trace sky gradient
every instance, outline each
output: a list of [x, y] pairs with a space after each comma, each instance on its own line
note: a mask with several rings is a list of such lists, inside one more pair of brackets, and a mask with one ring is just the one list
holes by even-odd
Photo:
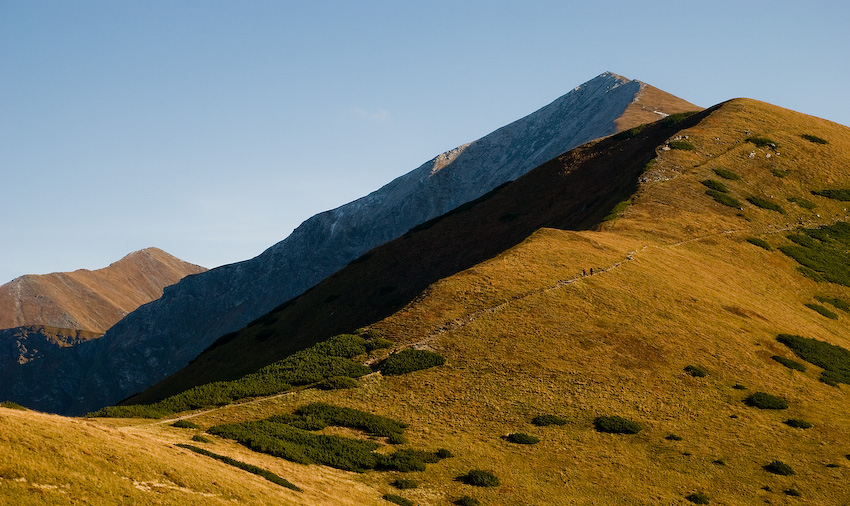
[[285, 237], [306, 218], [360, 197], [448, 149], [476, 139], [543, 106], [606, 70], [648, 83], [704, 107], [744, 95], [850, 126], [850, 102], [847, 95], [850, 3], [842, 1], [589, 2], [541, 1], [326, 2], [266, 1], [77, 1], [0, 0], [0, 187], [6, 209], [0, 222], [0, 284], [24, 274], [103, 267], [132, 251], [154, 245], [189, 262], [212, 267], [253, 257]]

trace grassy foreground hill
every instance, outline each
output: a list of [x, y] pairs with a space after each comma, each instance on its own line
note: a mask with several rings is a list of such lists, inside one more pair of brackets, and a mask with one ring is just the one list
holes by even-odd
[[[357, 378], [357, 388], [329, 390], [298, 388], [281, 395], [181, 415], [199, 427], [179, 429], [157, 420], [69, 419], [3, 409], [1, 498], [41, 496], [43, 502], [118, 501], [123, 493], [142, 503], [196, 502], [201, 492], [250, 504], [394, 504], [468, 504], [723, 504], [850, 504], [850, 400], [848, 396], [850, 289], [845, 282], [850, 242], [846, 197], [850, 188], [850, 128], [755, 101], [739, 98], [672, 125], [637, 128], [566, 154], [482, 200], [371, 253], [292, 303], [220, 343], [195, 363], [235, 377], [287, 353], [286, 343], [295, 336], [301, 348], [311, 345], [310, 336], [346, 331], [362, 317], [371, 332], [393, 341], [392, 349], [354, 357], [379, 362], [384, 355], [410, 346], [445, 356], [445, 364], [400, 375], [374, 373]], [[223, 427], [292, 413], [316, 402], [360, 410], [407, 423], [399, 443], [359, 428], [330, 424], [310, 432], [379, 443], [379, 452], [446, 449], [454, 455], [414, 471], [370, 470], [360, 473], [295, 463], [250, 450], [220, 436]], [[186, 443], [272, 471], [300, 487], [300, 492], [281, 487], [226, 463], [173, 446]], [[384, 286], [407, 250], [422, 251], [418, 269], [407, 276], [424, 284], [407, 298]], [[473, 223], [487, 233], [473, 236], [476, 251], [453, 262], [428, 262], [430, 249], [404, 247], [405, 241], [428, 240], [446, 259], [461, 255], [443, 244], [460, 244]], [[490, 486], [472, 486], [471, 470], [487, 471], [499, 479]], [[206, 376], [191, 371], [169, 383], [174, 391]], [[89, 479], [68, 480], [74, 466], [91, 469]], [[829, 343], [831, 347], [779, 336], [785, 334]], [[143, 490], [133, 482], [172, 484]], [[306, 417], [283, 418], [306, 427]], [[405, 488], [398, 479], [416, 481], [416, 488]], [[608, 433], [610, 426], [637, 433]], [[149, 399], [165, 396], [165, 387]]]

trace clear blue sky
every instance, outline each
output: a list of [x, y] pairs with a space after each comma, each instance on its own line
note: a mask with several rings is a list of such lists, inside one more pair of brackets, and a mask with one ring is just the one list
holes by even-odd
[[4, 209], [0, 225], [0, 284], [22, 274], [102, 267], [134, 250], [154, 245], [188, 261], [210, 267], [253, 257], [285, 236], [305, 218], [362, 196], [441, 152], [477, 138], [544, 105], [606, 70], [641, 80], [705, 107], [739, 95], [755, 98], [850, 125], [849, 1], [722, 1], [703, 2], [565, 1], [218, 1], [0, 0], [0, 187]]

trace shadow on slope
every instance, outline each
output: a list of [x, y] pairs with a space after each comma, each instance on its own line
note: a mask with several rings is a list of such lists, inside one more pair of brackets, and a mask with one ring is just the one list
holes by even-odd
[[473, 266], [518, 244], [541, 227], [575, 230], [594, 229], [619, 204], [636, 190], [639, 176], [656, 154], [656, 148], [677, 131], [694, 125], [710, 113], [712, 109], [692, 115], [675, 115], [640, 129], [635, 129], [576, 148], [542, 165], [528, 174], [450, 212], [413, 228], [402, 237], [367, 253], [304, 294], [285, 303], [241, 330], [223, 336], [185, 368], [142, 393], [125, 400], [123, 404], [153, 402], [196, 385], [219, 380], [235, 379], [327, 338], [377, 321], [401, 309], [435, 281]]

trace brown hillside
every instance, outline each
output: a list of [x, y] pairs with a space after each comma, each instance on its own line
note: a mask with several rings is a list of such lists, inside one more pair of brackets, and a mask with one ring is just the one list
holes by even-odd
[[664, 91], [644, 83], [633, 101], [616, 121], [617, 131], [623, 131], [647, 123], [653, 122], [672, 114], [701, 110], [702, 108]]
[[71, 272], [42, 275], [26, 275], [0, 286], [0, 328], [9, 328], [36, 325], [84, 330], [101, 334], [127, 314], [143, 304], [160, 297], [165, 287], [175, 283], [185, 276], [202, 272], [207, 269], [183, 261], [157, 248], [148, 248], [128, 255], [107, 267], [93, 271], [84, 269]]

